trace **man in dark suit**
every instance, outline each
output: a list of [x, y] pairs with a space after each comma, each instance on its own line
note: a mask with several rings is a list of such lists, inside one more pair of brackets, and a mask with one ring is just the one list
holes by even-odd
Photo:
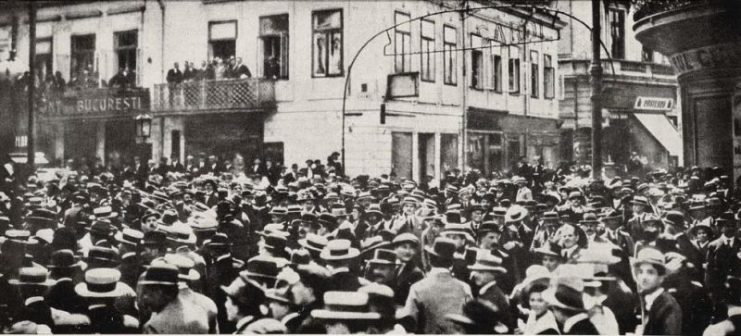
[[452, 333], [456, 327], [444, 317], [449, 314], [462, 314], [462, 307], [464, 303], [472, 299], [471, 289], [468, 284], [454, 278], [449, 269], [453, 266], [456, 243], [448, 238], [441, 237], [436, 239], [432, 247], [424, 248], [430, 256], [431, 269], [425, 278], [412, 285], [404, 309], [409, 318], [414, 321], [412, 329], [406, 329], [418, 333], [432, 334], [437, 333]]
[[51, 264], [47, 266], [50, 271], [50, 277], [57, 282], [51, 287], [49, 293], [45, 296], [50, 307], [65, 311], [72, 313], [85, 313], [87, 310], [87, 305], [84, 299], [75, 292], [75, 280], [79, 278], [79, 263], [75, 261], [73, 252], [70, 250], [59, 250], [51, 254]]
[[496, 307], [499, 314], [499, 318], [502, 323], [508, 327], [510, 332], [516, 327], [515, 320], [510, 313], [510, 309], [509, 300], [507, 296], [497, 284], [497, 277], [507, 272], [502, 263], [502, 259], [492, 254], [491, 251], [479, 251], [476, 256], [476, 263], [468, 267], [471, 272], [471, 277], [478, 289], [477, 298], [489, 302]]
[[609, 241], [619, 248], [623, 255], [624, 256], [632, 256], [634, 252], [634, 242], [632, 237], [627, 233], [623, 227], [623, 218], [620, 212], [616, 210], [612, 210], [599, 219], [605, 226], [605, 231], [601, 238]]
[[636, 334], [653, 335], [681, 335], [682, 329], [682, 310], [675, 298], [663, 289], [662, 284], [666, 274], [665, 257], [659, 250], [651, 247], [645, 247], [639, 251], [633, 264], [633, 268], [640, 297], [642, 323], [640, 327], [643, 331]]
[[736, 256], [741, 250], [741, 240], [736, 236], [738, 232], [738, 225], [735, 219], [731, 213], [727, 212], [722, 214], [716, 221], [718, 227], [722, 234], [719, 238], [709, 243], [706, 261], [707, 265], [705, 277], [705, 282], [709, 289], [716, 308], [716, 318], [721, 315], [727, 299], [724, 289], [724, 285], [726, 280], [729, 275], [735, 275], [737, 271], [741, 270], [741, 260]]
[[551, 279], [550, 288], [546, 290], [542, 293], [542, 297], [549, 305], [557, 322], [561, 328], [561, 335], [597, 335], [599, 332], [589, 318], [584, 300], [584, 284], [582, 278], [583, 275], [573, 274], [567, 274], [563, 272]]
[[169, 84], [173, 85], [181, 83], [183, 79], [183, 74], [181, 70], [179, 68], [179, 63], [175, 62], [172, 69], [168, 70], [168, 72], [166, 76], [166, 80]]
[[419, 252], [420, 244], [419, 240], [413, 233], [403, 233], [394, 238], [392, 244], [398, 260], [401, 263], [392, 288], [395, 294], [395, 300], [397, 304], [401, 305], [405, 304], [411, 286], [424, 278], [424, 274], [415, 261], [416, 256]]
[[324, 261], [331, 273], [330, 281], [332, 282], [331, 289], [342, 291], [356, 291], [363, 285], [369, 282], [360, 278], [350, 270], [350, 266], [354, 258], [358, 257], [359, 253], [358, 249], [352, 248], [350, 240], [342, 239], [334, 239], [327, 243], [319, 257]]

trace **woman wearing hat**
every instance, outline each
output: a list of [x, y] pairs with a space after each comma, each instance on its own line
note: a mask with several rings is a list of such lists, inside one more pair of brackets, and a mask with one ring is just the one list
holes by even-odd
[[420, 244], [419, 240], [414, 234], [408, 233], [403, 233], [394, 238], [392, 244], [396, 257], [401, 264], [394, 280], [394, 294], [397, 304], [404, 305], [409, 292], [409, 288], [418, 281], [424, 278], [424, 274], [417, 264], [417, 260], [420, 250]]
[[527, 319], [521, 333], [525, 335], [537, 335], [558, 334], [559, 327], [552, 312], [548, 308], [548, 306], [542, 295], [545, 290], [548, 289], [549, 277], [548, 271], [543, 268], [544, 273], [538, 274], [532, 274], [524, 279], [520, 294], [520, 306], [528, 311]]

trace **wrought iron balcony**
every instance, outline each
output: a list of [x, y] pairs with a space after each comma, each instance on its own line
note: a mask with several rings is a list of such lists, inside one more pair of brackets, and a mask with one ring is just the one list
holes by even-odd
[[635, 7], [634, 17], [634, 21], [638, 21], [649, 16], [660, 13], [683, 9], [693, 8], [732, 2], [734, 0], [631, 0], [631, 1]]
[[163, 112], [214, 111], [247, 110], [256, 110], [269, 108], [275, 105], [274, 81], [269, 79], [253, 78], [246, 79], [208, 80], [183, 82], [178, 84], [160, 84], [154, 85], [152, 101], [152, 110]]

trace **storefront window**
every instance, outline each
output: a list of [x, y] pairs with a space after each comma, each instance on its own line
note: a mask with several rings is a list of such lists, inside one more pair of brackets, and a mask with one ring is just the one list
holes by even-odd
[[288, 53], [289, 45], [288, 14], [279, 15], [264, 17], [260, 18], [260, 40], [262, 41], [263, 73], [263, 77], [274, 79], [278, 78], [283, 79], [288, 79]]
[[458, 168], [458, 134], [441, 134], [441, 161], [440, 177], [443, 178], [446, 171], [450, 171], [454, 169]]
[[392, 172], [395, 173], [398, 178], [403, 178], [412, 179], [412, 157], [413, 153], [412, 134], [411, 132], [392, 132]]
[[502, 133], [492, 133], [468, 132], [468, 166], [473, 169], [477, 169], [486, 174], [502, 169], [503, 160], [502, 137]]

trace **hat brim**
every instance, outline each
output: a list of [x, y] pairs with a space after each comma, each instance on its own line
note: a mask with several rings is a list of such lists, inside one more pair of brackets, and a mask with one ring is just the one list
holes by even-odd
[[304, 249], [315, 252], [320, 253], [323, 251], [323, 248], [320, 248], [309, 245], [306, 239], [302, 239], [298, 241], [299, 245], [303, 247]]
[[39, 283], [40, 282], [29, 282], [21, 281], [18, 279], [12, 279], [8, 280], [9, 285], [18, 286], [25, 286], [23, 285], [32, 286], [37, 286], [50, 287], [57, 283], [56, 282], [56, 281], [52, 279], [47, 279], [43, 282]]
[[507, 273], [507, 271], [504, 267], [498, 266], [488, 266], [479, 264], [475, 264], [468, 267], [468, 269], [472, 271], [489, 271], [503, 273]]
[[555, 293], [555, 289], [549, 288], [542, 292], [542, 297], [550, 306], [554, 306], [563, 309], [573, 311], [582, 312], [587, 310], [583, 307], [576, 307], [570, 306], [562, 302], [556, 298]]
[[79, 295], [83, 297], [94, 298], [100, 298], [117, 297], [121, 296], [126, 293], [123, 283], [117, 282], [114, 290], [107, 292], [92, 292], [87, 289], [87, 284], [83, 282], [76, 285], [75, 288], [75, 292]]
[[347, 254], [343, 255], [331, 255], [329, 250], [325, 251], [323, 250], [321, 254], [320, 253], [320, 258], [327, 261], [346, 260], [355, 258], [359, 256], [360, 255], [360, 251], [359, 250], [354, 248], [350, 248]]
[[190, 269], [188, 273], [189, 274], [179, 274], [178, 277], [180, 280], [191, 281], [196, 281], [200, 279], [201, 277], [199, 272], [194, 269]]
[[382, 317], [379, 313], [371, 312], [351, 312], [335, 311], [323, 309], [315, 310], [311, 311], [311, 316], [316, 319], [321, 320], [378, 320]]

